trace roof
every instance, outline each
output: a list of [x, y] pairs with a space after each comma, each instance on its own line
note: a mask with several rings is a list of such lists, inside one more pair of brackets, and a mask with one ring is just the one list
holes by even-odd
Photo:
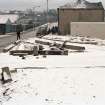
[[6, 18], [0, 18], [0, 24], [2, 24], [11, 23], [10, 19]]
[[63, 6], [59, 7], [61, 8], [65, 8], [78, 9], [104, 9], [102, 3], [103, 2], [91, 2], [84, 0], [77, 0], [76, 2], [72, 2], [68, 3]]
[[13, 15], [15, 14], [11, 15], [12, 14], [8, 15], [0, 15], [0, 24], [13, 23], [17, 22], [15, 21], [20, 17], [17, 15]]

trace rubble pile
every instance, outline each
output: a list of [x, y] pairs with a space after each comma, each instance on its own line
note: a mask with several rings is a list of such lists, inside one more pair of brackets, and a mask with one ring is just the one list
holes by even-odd
[[21, 54], [25, 55], [29, 55], [33, 54], [33, 47], [36, 45], [33, 44], [22, 41], [22, 42], [17, 45], [10, 50], [10, 54], [13, 55], [23, 55]]
[[[84, 44], [91, 44], [95, 45], [99, 44], [99, 40], [90, 38], [88, 37], [86, 37], [78, 35], [64, 36], [51, 35], [47, 35], [43, 37], [44, 39], [58, 41], [62, 41], [62, 42], [66, 40], [67, 41], [71, 43], [75, 43]], [[101, 41], [102, 43], [102, 40]]]
[[41, 55], [68, 55], [68, 51], [72, 50], [73, 51], [79, 52], [83, 52], [85, 51], [85, 47], [77, 44], [77, 45], [70, 42], [71, 41], [66, 38], [66, 39], [63, 37], [59, 37], [59, 35], [57, 39], [57, 37], [53, 38], [49, 37], [37, 38], [34, 39], [34, 42], [29, 42], [28, 40], [24, 41], [26, 40], [20, 40], [15, 42], [3, 49], [4, 52], [8, 52], [8, 50], [10, 55], [19, 56], [23, 58], [24, 59], [25, 57], [23, 56], [32, 55], [36, 56]]
[[85, 49], [85, 47], [77, 45], [73, 45], [73, 44], [67, 41], [57, 41], [45, 39], [36, 39], [35, 42], [38, 43], [46, 45], [50, 45], [48, 46], [52, 45], [56, 46], [60, 48], [63, 48], [75, 50], [84, 51]]

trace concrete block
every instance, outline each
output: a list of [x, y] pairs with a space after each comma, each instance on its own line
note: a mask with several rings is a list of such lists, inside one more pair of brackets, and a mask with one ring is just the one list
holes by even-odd
[[1, 80], [3, 84], [6, 83], [11, 82], [12, 81], [11, 74], [9, 68], [10, 67], [3, 67], [2, 70], [1, 76]]
[[38, 55], [38, 46], [34, 46], [33, 51], [33, 55], [36, 56]]

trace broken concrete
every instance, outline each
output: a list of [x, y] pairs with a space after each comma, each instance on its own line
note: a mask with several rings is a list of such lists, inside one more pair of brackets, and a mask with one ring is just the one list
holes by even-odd
[[[35, 41], [36, 43], [50, 46], [53, 45], [58, 47], [62, 47], [61, 46], [65, 48], [67, 49], [78, 50], [84, 51], [85, 49], [85, 47], [74, 45], [73, 45], [69, 42], [65, 42], [67, 43], [63, 42], [57, 41], [42, 39], [38, 39], [38, 37]], [[63, 46], [63, 45], [64, 45], [65, 46]]]
[[2, 83], [4, 84], [12, 81], [11, 74], [9, 68], [10, 67], [4, 67], [2, 68], [1, 79]]
[[38, 55], [38, 49], [39, 51], [38, 46], [34, 46], [33, 51], [33, 55], [36, 56]]
[[14, 70], [10, 70], [10, 73], [17, 73], [17, 69], [12, 69]]
[[10, 55], [19, 56], [24, 56], [33, 54], [33, 50], [35, 45], [33, 44], [35, 43], [31, 43], [22, 41], [21, 43], [17, 44], [14, 48], [9, 51]]
[[85, 47], [78, 46], [74, 45], [70, 45], [70, 43], [66, 44], [65, 43], [65, 48], [70, 49], [83, 51], [85, 50]]

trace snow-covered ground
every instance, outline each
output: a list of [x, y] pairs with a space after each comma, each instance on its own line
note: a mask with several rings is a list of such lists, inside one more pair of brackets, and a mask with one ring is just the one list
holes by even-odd
[[[0, 56], [0, 68], [7, 66], [11, 69], [17, 68], [17, 73], [13, 74], [12, 75], [13, 81], [10, 83], [3, 85], [1, 85], [0, 92], [0, 99], [1, 105], [53, 105], [105, 105], [105, 46], [100, 45], [81, 44], [86, 48], [85, 52], [72, 52], [67, 56], [54, 56], [50, 55], [45, 58], [42, 56], [35, 57], [35, 56], [30, 55], [23, 59], [19, 57], [10, 55], [7, 53], [1, 53]], [[3, 92], [5, 92], [6, 90], [6, 94], [7, 95], [3, 96]], [[30, 39], [29, 41], [34, 42], [34, 39]]]

